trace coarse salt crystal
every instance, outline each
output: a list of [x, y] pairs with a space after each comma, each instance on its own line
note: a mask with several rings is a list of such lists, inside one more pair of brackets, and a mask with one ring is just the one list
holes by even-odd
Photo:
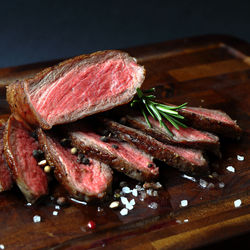
[[123, 205], [125, 205], [129, 203], [127, 198], [126, 197], [122, 197], [120, 198]]
[[33, 222], [36, 223], [40, 223], [41, 221], [41, 216], [37, 215], [33, 216]]
[[53, 211], [53, 215], [56, 216], [58, 215], [58, 211]]
[[176, 220], [176, 223], [181, 224], [181, 220]]
[[206, 181], [202, 179], [200, 179], [199, 183], [201, 187], [206, 188], [208, 184], [207, 181]]
[[155, 189], [153, 192], [153, 196], [156, 196], [154, 197], [158, 196], [158, 193]]
[[126, 203], [126, 208], [129, 210], [131, 210], [135, 207], [129, 203], [127, 205]]
[[135, 204], [135, 199], [132, 199], [129, 203], [134, 206]]
[[5, 246], [2, 244], [0, 244], [0, 249], [5, 249]]
[[184, 221], [186, 224], [189, 220], [188, 219], [184, 219]]
[[131, 192], [130, 188], [126, 186], [127, 187], [123, 187], [122, 190], [122, 192], [126, 194], [131, 193]]
[[241, 206], [241, 202], [242, 203], [240, 199], [238, 199], [234, 201], [234, 205], [236, 208]]
[[142, 191], [140, 195], [140, 200], [143, 201], [145, 200], [143, 199], [145, 199], [147, 195], [145, 191]]
[[124, 216], [128, 214], [128, 209], [127, 208], [123, 208], [120, 212], [121, 215]]
[[229, 166], [226, 168], [229, 172], [233, 172], [234, 173], [235, 172], [235, 168], [233, 166]]
[[33, 205], [30, 203], [25, 204], [28, 206], [29, 206]]
[[188, 205], [188, 201], [186, 200], [182, 200], [181, 203], [181, 207], [186, 207]]
[[149, 204], [148, 207], [152, 209], [157, 209], [158, 208], [158, 204], [155, 202], [153, 202]]
[[185, 174], [183, 174], [183, 176], [181, 177], [183, 177], [190, 180], [194, 182], [196, 182], [196, 179], [193, 177], [189, 176]]
[[225, 184], [222, 182], [219, 183], [219, 188], [224, 188]]
[[136, 185], [135, 188], [139, 191], [143, 188], [139, 185]]
[[60, 210], [60, 206], [59, 205], [55, 205], [55, 209]]
[[237, 160], [240, 161], [244, 161], [244, 156], [237, 155]]
[[133, 189], [132, 191], [132, 195], [136, 197], [138, 196], [138, 190], [137, 189]]
[[153, 192], [153, 190], [151, 189], [149, 189], [145, 192], [150, 196], [152, 196]]

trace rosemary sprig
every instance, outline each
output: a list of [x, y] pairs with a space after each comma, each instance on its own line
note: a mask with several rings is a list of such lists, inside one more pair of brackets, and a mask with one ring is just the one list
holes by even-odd
[[153, 88], [143, 91], [141, 89], [137, 88], [137, 98], [134, 99], [131, 103], [131, 107], [135, 106], [134, 105], [138, 104], [147, 124], [151, 128], [152, 126], [148, 118], [147, 113], [152, 116], [155, 120], [158, 120], [161, 126], [165, 128], [168, 133], [172, 136], [173, 136], [172, 132], [170, 130], [164, 122], [163, 119], [165, 119], [170, 123], [178, 130], [180, 126], [186, 128], [187, 126], [183, 123], [178, 120], [179, 119], [184, 119], [184, 117], [179, 114], [178, 111], [179, 110], [186, 107], [187, 103], [183, 103], [183, 104], [176, 107], [177, 106], [171, 106], [155, 102], [156, 96], [152, 94], [155, 92], [155, 89]]

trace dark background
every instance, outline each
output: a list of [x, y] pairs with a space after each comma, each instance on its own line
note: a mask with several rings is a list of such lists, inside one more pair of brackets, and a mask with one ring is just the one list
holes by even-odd
[[0, 10], [0, 67], [5, 67], [74, 56], [80, 54], [105, 49], [122, 48], [193, 36], [211, 33], [229, 34], [245, 40], [250, 41], [250, 0], [241, 0], [232, 2], [224, 0], [211, 1], [194, 0], [156, 1], [129, 1], [104, 1], [79, 1], [75, 0], [65, 1], [47, 1], [13, 0], [11, 1], [1, 1]]

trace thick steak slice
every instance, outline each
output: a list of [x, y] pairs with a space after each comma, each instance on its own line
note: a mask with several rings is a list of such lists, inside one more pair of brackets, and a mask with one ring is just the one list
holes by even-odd
[[106, 128], [107, 129], [120, 139], [132, 144], [156, 158], [165, 162], [170, 166], [174, 167], [188, 174], [195, 175], [204, 175], [209, 173], [208, 165], [206, 160], [203, 156], [202, 151], [198, 150], [179, 147], [165, 144], [142, 132], [132, 128], [125, 126], [113, 121], [106, 119], [102, 119], [103, 123]]
[[[102, 137], [93, 131], [93, 129], [84, 128], [83, 126], [80, 126], [79, 129], [69, 132], [69, 134], [73, 144], [78, 148], [85, 154], [104, 162], [113, 168], [125, 174], [130, 177], [139, 181], [152, 180], [157, 178], [159, 173], [159, 169], [154, 165], [152, 157], [126, 142], [115, 141], [110, 138]], [[100, 139], [105, 138], [102, 140]]]
[[12, 175], [8, 166], [5, 159], [4, 152], [4, 147], [3, 136], [4, 130], [7, 120], [8, 119], [3, 119], [0, 117], [0, 156], [0, 192], [5, 191], [11, 189], [12, 185]]
[[31, 79], [13, 83], [7, 87], [7, 99], [14, 114], [21, 117], [30, 124], [38, 125], [44, 129], [50, 129], [53, 125], [72, 122], [84, 117], [100, 112], [111, 109], [116, 106], [129, 102], [133, 97], [136, 92], [136, 88], [140, 87], [144, 79], [144, 75], [145, 71], [143, 67], [138, 65], [135, 59], [131, 57], [126, 53], [119, 51], [111, 50], [97, 52], [92, 54], [79, 56], [65, 61], [56, 66], [46, 69], [39, 73]]
[[187, 108], [179, 110], [180, 115], [184, 116], [185, 118], [185, 122], [186, 122], [191, 126], [195, 128], [203, 130], [214, 133], [220, 135], [232, 138], [239, 138], [242, 132], [241, 128], [237, 125], [236, 121], [233, 121], [225, 112], [218, 110], [207, 109], [203, 108], [191, 107], [187, 107]]
[[190, 127], [187, 128], [179, 127], [179, 131], [172, 125], [168, 122], [165, 122], [168, 127], [173, 134], [173, 137], [168, 134], [165, 129], [161, 127], [159, 122], [155, 120], [151, 117], [148, 117], [151, 124], [152, 128], [149, 127], [145, 121], [144, 117], [140, 116], [127, 116], [122, 119], [127, 123], [125, 124], [129, 126], [144, 132], [147, 134], [164, 143], [185, 147], [186, 146], [188, 147], [211, 151], [217, 155], [220, 155], [220, 143], [218, 137], [210, 133], [197, 130]]
[[84, 200], [88, 200], [91, 198], [103, 198], [110, 188], [112, 183], [112, 170], [105, 164], [93, 159], [89, 158], [89, 163], [85, 165], [77, 162], [77, 156], [72, 154], [71, 153], [69, 148], [65, 148], [61, 146], [57, 138], [51, 135], [51, 133], [42, 131], [41, 129], [38, 129], [38, 136], [39, 142], [45, 154], [46, 158], [55, 168], [54, 172], [55, 176], [60, 183], [66, 188], [70, 195], [77, 199]]
[[18, 121], [11, 115], [7, 123], [4, 133], [4, 151], [7, 162], [11, 169], [14, 179], [28, 202], [34, 203], [40, 196], [47, 194], [48, 190], [48, 184], [46, 175], [42, 169], [38, 166], [37, 162], [33, 156], [33, 151], [38, 149], [38, 142], [34, 138], [30, 136], [30, 132], [24, 125], [24, 124]]

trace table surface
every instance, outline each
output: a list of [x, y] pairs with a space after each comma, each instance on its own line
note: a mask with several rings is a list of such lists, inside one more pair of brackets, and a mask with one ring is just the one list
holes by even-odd
[[[232, 141], [224, 139], [221, 142], [222, 159], [213, 160], [210, 164], [220, 174], [218, 179], [203, 178], [214, 185], [213, 189], [203, 188], [199, 185], [199, 178], [196, 183], [183, 178], [181, 173], [167, 166], [160, 166], [160, 180], [164, 188], [159, 191], [159, 196], [148, 198], [142, 203], [136, 197], [136, 204], [134, 210], [127, 216], [121, 216], [118, 210], [112, 210], [108, 207], [110, 200], [99, 204], [77, 205], [71, 205], [60, 210], [58, 216], [52, 216], [55, 204], [49, 197], [40, 203], [28, 208], [24, 199], [17, 188], [7, 192], [0, 194], [0, 244], [4, 244], [7, 249], [33, 249], [54, 247], [55, 249], [100, 248], [104, 247], [125, 249], [129, 248], [138, 249], [182, 249], [205, 246], [211, 243], [236, 237], [250, 232], [250, 199], [249, 194], [250, 188], [249, 139], [250, 111], [249, 106], [250, 44], [233, 37], [217, 35], [212, 35], [185, 39], [127, 49], [129, 53], [137, 58], [139, 63], [145, 66], [147, 74], [143, 87], [147, 88], [156, 87], [156, 94], [159, 99], [175, 104], [180, 104], [186, 101], [191, 105], [223, 110], [237, 121], [244, 131], [241, 141]], [[14, 80], [29, 77], [45, 67], [53, 65], [57, 61], [0, 69], [0, 111], [2, 115], [8, 113], [9, 109], [5, 99], [5, 86]], [[86, 230], [86, 225], [89, 220], [95, 218], [97, 226], [95, 230]], [[125, 179], [132, 188], [137, 183], [121, 175], [117, 177], [116, 183]], [[36, 213], [42, 217], [42, 223], [33, 223], [32, 218]], [[186, 208], [179, 208], [180, 200], [188, 200], [189, 204]], [[226, 170], [227, 165], [232, 165], [236, 168], [236, 173], [231, 173]], [[157, 202], [158, 208], [154, 210], [147, 207], [152, 201]], [[51, 195], [56, 194], [58, 185], [53, 183], [51, 187]], [[235, 199], [241, 199], [242, 203], [238, 209], [234, 207]], [[245, 157], [244, 161], [237, 161], [237, 154]], [[225, 184], [224, 188], [218, 187], [221, 182]], [[97, 207], [101, 207], [101, 212], [97, 212]]]

